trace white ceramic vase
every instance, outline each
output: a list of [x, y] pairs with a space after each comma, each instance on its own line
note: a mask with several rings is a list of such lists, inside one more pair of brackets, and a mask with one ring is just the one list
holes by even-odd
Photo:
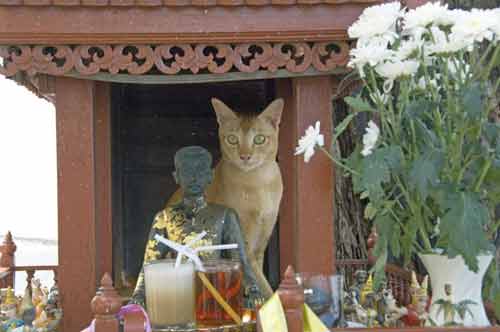
[[472, 272], [466, 265], [461, 255], [451, 259], [444, 255], [432, 254], [419, 255], [429, 274], [432, 287], [432, 304], [430, 310], [430, 318], [439, 326], [443, 326], [445, 323], [443, 311], [437, 316], [439, 305], [434, 305], [434, 302], [440, 299], [446, 299], [445, 288], [445, 284], [451, 284], [453, 302], [458, 303], [463, 300], [469, 300], [474, 301], [477, 305], [470, 305], [469, 308], [473, 315], [466, 314], [464, 321], [461, 321], [459, 316], [455, 314], [455, 321], [466, 326], [478, 327], [481, 326], [491, 326], [485, 311], [481, 293], [482, 287], [482, 281], [488, 267], [492, 260], [493, 255], [483, 255], [478, 257], [479, 263], [479, 269], [477, 273]]

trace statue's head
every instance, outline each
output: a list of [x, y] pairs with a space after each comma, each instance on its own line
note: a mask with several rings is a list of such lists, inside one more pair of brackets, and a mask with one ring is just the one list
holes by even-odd
[[213, 173], [211, 168], [212, 160], [211, 154], [205, 148], [198, 146], [188, 146], [177, 151], [174, 158], [175, 170], [173, 174], [177, 184], [180, 185], [184, 192], [184, 196], [198, 196], [204, 193], [205, 189], [211, 182], [213, 177]]
[[358, 284], [364, 285], [366, 282], [368, 278], [368, 274], [367, 271], [363, 270], [356, 270], [354, 274], [355, 279]]

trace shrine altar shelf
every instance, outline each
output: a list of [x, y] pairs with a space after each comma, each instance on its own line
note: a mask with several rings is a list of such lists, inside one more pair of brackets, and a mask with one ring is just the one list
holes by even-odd
[[[168, 196], [160, 189], [168, 183], [159, 174], [163, 171], [161, 158], [147, 155], [143, 151], [170, 153], [178, 143], [149, 144], [125, 128], [132, 119], [145, 119], [156, 126], [163, 120], [154, 116], [154, 103], [165, 95], [190, 98], [194, 91], [200, 94], [234, 95], [236, 99], [255, 94], [263, 99], [281, 97], [285, 102], [281, 125], [278, 157], [284, 183], [284, 193], [280, 210], [278, 233], [269, 250], [277, 286], [284, 274], [280, 288], [291, 332], [301, 331], [302, 321], [297, 310], [303, 301], [287, 267], [291, 265], [300, 272], [335, 273], [335, 251], [333, 219], [334, 172], [327, 158], [319, 155], [307, 164], [292, 154], [298, 139], [308, 126], [319, 119], [328, 142], [332, 132], [332, 97], [353, 90], [350, 85], [339, 91], [339, 83], [349, 71], [346, 66], [352, 41], [347, 38], [347, 28], [367, 6], [383, 2], [378, 0], [7, 0], [0, 0], [0, 73], [19, 82], [40, 96], [54, 103], [56, 108], [58, 175], [58, 225], [59, 265], [55, 268], [64, 312], [61, 332], [79, 332], [96, 316], [96, 332], [117, 332], [117, 322], [111, 312], [103, 312], [104, 304], [117, 299], [112, 285], [122, 286], [124, 272], [134, 274], [143, 251], [135, 249], [145, 244], [131, 244], [135, 232], [142, 233], [146, 226], [141, 226], [143, 215], [135, 215], [127, 202], [135, 198], [129, 193], [146, 188], [160, 188], [147, 194], [165, 200]], [[166, 115], [166, 128], [175, 132], [176, 120], [186, 116], [181, 108]], [[409, 7], [426, 1], [401, 1]], [[125, 326], [127, 331], [138, 331], [130, 321]], [[147, 204], [148, 196], [136, 206]], [[195, 118], [201, 116], [192, 109]], [[153, 209], [145, 205], [144, 211]]]

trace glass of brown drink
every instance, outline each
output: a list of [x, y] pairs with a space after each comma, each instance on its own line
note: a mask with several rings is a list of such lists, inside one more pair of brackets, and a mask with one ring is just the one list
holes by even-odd
[[[243, 275], [239, 261], [227, 259], [215, 259], [204, 262], [205, 272], [207, 278], [233, 310], [241, 317], [243, 301], [243, 290], [242, 283]], [[231, 317], [216, 300], [209, 291], [203, 284], [200, 278], [196, 278], [196, 318], [198, 326], [218, 326], [235, 324]]]

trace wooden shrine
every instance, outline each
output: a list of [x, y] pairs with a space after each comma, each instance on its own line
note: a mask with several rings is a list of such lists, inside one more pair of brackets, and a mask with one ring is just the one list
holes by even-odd
[[[332, 96], [337, 93], [337, 85], [348, 71], [346, 67], [350, 45], [346, 30], [366, 6], [385, 1], [374, 0], [0, 0], [0, 73], [16, 80], [55, 104], [57, 125], [59, 232], [59, 264], [57, 274], [64, 314], [62, 332], [76, 332], [87, 326], [93, 316], [89, 306], [103, 275], [107, 273], [114, 277], [102, 279], [105, 292], [111, 293], [111, 282], [121, 284], [121, 272], [132, 275], [137, 272], [144, 246], [143, 236], [152, 220], [151, 214], [163, 205], [175, 188], [170, 178], [172, 153], [183, 144], [206, 144], [216, 154], [215, 122], [208, 102], [211, 95], [227, 100], [231, 106], [259, 108], [275, 96], [285, 98], [285, 109], [280, 129], [279, 161], [285, 186], [277, 232], [268, 256], [268, 273], [276, 287], [289, 264], [301, 272], [333, 273], [336, 265], [333, 220], [333, 190], [334, 176], [330, 162], [321, 155], [306, 164], [292, 154], [298, 139], [308, 126], [319, 120], [324, 131], [331, 135]], [[403, 1], [407, 6], [415, 6], [424, 0]]]

